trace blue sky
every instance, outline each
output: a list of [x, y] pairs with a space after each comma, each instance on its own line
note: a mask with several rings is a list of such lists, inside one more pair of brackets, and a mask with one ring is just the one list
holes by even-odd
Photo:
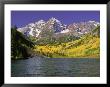
[[91, 20], [91, 21], [95, 21], [100, 22], [100, 11], [12, 11], [11, 14], [11, 26], [17, 25], [15, 26], [19, 27], [23, 27], [28, 24], [32, 22], [34, 22], [38, 21], [42, 19], [42, 20], [49, 21], [47, 20], [51, 18], [54, 17], [59, 20], [63, 23], [69, 25], [67, 24], [71, 24], [75, 22], [83, 22]]

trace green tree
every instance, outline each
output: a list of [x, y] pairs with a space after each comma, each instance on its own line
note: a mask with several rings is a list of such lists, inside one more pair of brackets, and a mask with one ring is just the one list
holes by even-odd
[[25, 58], [31, 55], [29, 53], [28, 51], [31, 47], [32, 49], [34, 45], [33, 42], [29, 41], [29, 39], [24, 36], [21, 32], [17, 31], [17, 27], [15, 26], [11, 28], [11, 58], [15, 59], [20, 58]]

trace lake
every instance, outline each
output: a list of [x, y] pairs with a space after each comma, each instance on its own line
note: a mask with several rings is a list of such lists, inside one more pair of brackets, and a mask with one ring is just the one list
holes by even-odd
[[14, 77], [99, 77], [100, 75], [100, 59], [90, 58], [46, 58], [35, 57], [31, 58], [23, 60], [12, 60], [11, 63], [11, 76]]

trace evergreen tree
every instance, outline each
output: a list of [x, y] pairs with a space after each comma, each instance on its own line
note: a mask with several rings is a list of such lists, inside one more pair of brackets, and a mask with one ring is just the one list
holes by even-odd
[[25, 58], [29, 56], [28, 49], [33, 48], [34, 45], [33, 42], [32, 42], [25, 38], [25, 37], [21, 32], [17, 31], [17, 27], [15, 26], [11, 28], [11, 58], [16, 59], [22, 57], [20, 58]]

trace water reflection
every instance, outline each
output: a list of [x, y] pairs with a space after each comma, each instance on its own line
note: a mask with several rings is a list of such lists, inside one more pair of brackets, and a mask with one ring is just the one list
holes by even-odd
[[35, 76], [33, 77], [40, 76], [42, 77], [47, 76], [56, 76], [54, 77], [61, 76], [66, 77], [66, 76], [70, 77], [69, 76], [79, 77], [82, 76], [80, 77], [87, 76], [85, 77], [91, 76], [96, 77], [100, 76], [100, 60], [98, 59], [76, 59], [60, 58], [43, 58], [36, 57], [32, 58], [24, 60], [20, 60], [12, 61], [11, 74], [13, 76], [17, 76], [21, 77], [24, 76], [28, 77]]

